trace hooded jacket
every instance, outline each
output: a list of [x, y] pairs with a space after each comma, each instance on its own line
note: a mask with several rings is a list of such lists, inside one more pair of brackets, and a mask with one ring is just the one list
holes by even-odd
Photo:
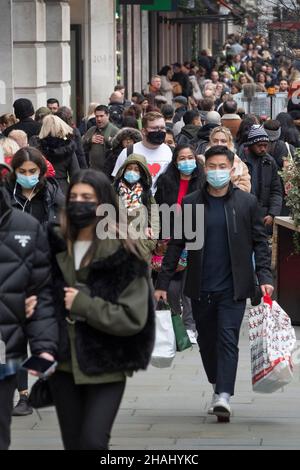
[[203, 126], [199, 129], [196, 137], [190, 141], [191, 146], [193, 144], [196, 149], [196, 154], [204, 154], [206, 148], [208, 144], [211, 131], [215, 128], [219, 126], [218, 124], [208, 123]]
[[188, 124], [183, 127], [180, 133], [177, 137], [176, 139], [177, 145], [188, 144], [190, 143], [192, 139], [196, 138], [198, 133], [200, 129], [200, 127], [192, 124]]
[[115, 166], [117, 160], [124, 147], [122, 143], [124, 139], [128, 138], [132, 139], [134, 143], [142, 141], [142, 135], [140, 131], [133, 128], [126, 127], [120, 130], [115, 136], [112, 140], [112, 149], [106, 154], [104, 168], [104, 172], [111, 180], [111, 175]]
[[[152, 178], [147, 166], [145, 157], [136, 154], [132, 154], [126, 160], [117, 173], [113, 186], [117, 194], [120, 181], [122, 180], [126, 185], [130, 186], [124, 179], [124, 174], [128, 165], [135, 164], [139, 166], [142, 177], [140, 181], [143, 187], [144, 196], [142, 196], [142, 204], [147, 208], [148, 222], [144, 221], [144, 225], [151, 228], [154, 234], [154, 237], [150, 239], [139, 239], [138, 242], [139, 248], [143, 257], [146, 261], [150, 261], [152, 252], [154, 251], [159, 234], [159, 229], [160, 225], [158, 208], [155, 200], [151, 192], [152, 182]], [[141, 214], [137, 214], [137, 216], [128, 216], [129, 230], [129, 234], [134, 221]]]
[[[29, 215], [18, 210], [12, 209], [9, 196], [1, 185], [0, 192], [0, 260], [1, 267], [0, 274], [1, 291], [0, 296], [0, 329], [1, 339], [6, 345], [6, 359], [18, 359], [27, 355], [27, 341], [29, 341], [32, 354], [37, 355], [43, 352], [47, 352], [55, 356], [58, 343], [58, 329], [54, 314], [50, 259], [47, 237], [39, 222]], [[33, 316], [27, 320], [25, 314], [25, 299], [32, 295], [38, 295], [38, 303]]]

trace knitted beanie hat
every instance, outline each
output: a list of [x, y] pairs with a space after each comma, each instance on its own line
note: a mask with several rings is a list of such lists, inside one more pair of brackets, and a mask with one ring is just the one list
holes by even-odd
[[264, 126], [257, 125], [253, 125], [250, 129], [248, 136], [248, 138], [247, 145], [250, 146], [256, 143], [261, 142], [269, 142], [269, 138], [267, 133], [263, 127]]
[[13, 105], [16, 117], [21, 120], [34, 115], [34, 109], [32, 103], [29, 99], [24, 98], [20, 98], [15, 101]]

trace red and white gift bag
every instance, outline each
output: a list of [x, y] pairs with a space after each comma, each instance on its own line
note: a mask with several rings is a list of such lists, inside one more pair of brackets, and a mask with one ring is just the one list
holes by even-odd
[[269, 296], [265, 296], [261, 305], [249, 310], [249, 333], [251, 353], [252, 383], [254, 392], [263, 393], [272, 393], [289, 383], [293, 377], [292, 353], [296, 343], [296, 337], [294, 329], [291, 325], [291, 320], [284, 310], [279, 306], [277, 302], [272, 300]]

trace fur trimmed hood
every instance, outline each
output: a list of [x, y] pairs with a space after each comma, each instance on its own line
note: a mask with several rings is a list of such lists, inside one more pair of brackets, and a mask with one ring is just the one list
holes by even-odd
[[115, 149], [121, 145], [123, 140], [127, 138], [131, 138], [134, 142], [135, 143], [142, 141], [142, 135], [140, 131], [136, 129], [127, 127], [120, 130], [113, 139], [112, 142], [112, 148]]

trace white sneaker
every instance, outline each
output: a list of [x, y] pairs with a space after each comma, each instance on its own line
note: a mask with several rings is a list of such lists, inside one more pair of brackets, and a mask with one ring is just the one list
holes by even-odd
[[217, 401], [214, 403], [213, 412], [212, 414], [216, 415], [219, 418], [224, 418], [229, 420], [230, 418], [231, 412], [231, 408], [228, 401], [224, 398], [220, 398], [220, 396]]
[[187, 330], [187, 332], [189, 339], [192, 344], [197, 344], [197, 333], [192, 330]]
[[207, 414], [212, 415], [214, 415], [214, 411], [215, 403], [217, 403], [219, 400], [219, 395], [215, 393], [213, 393], [212, 398], [211, 404], [209, 408], [208, 409]]

